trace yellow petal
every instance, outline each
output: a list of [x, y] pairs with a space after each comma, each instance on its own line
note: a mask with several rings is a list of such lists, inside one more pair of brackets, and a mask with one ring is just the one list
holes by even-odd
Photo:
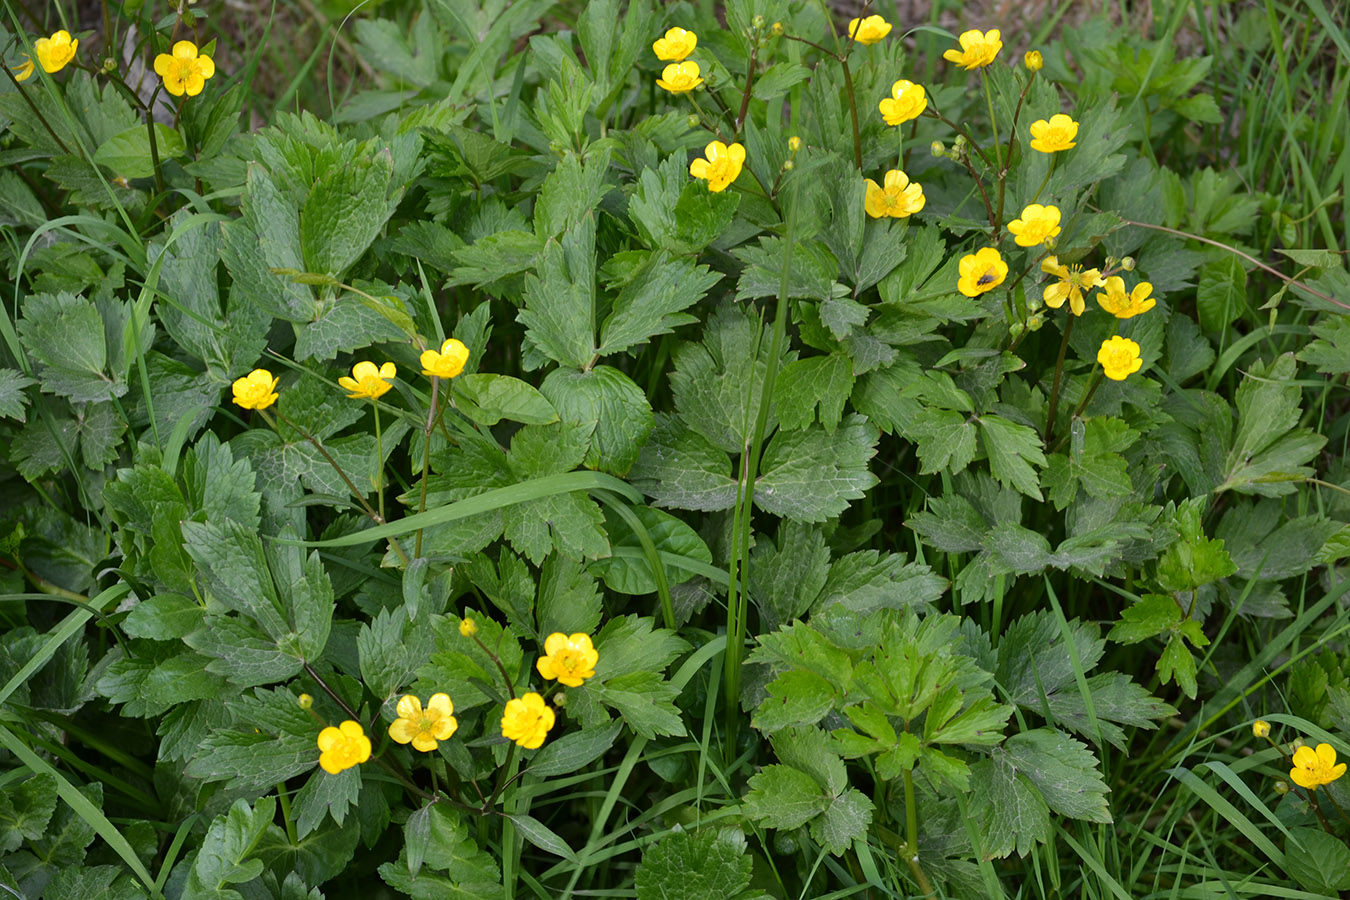
[[437, 749], [438, 744], [436, 739], [426, 732], [418, 733], [412, 740], [411, 743], [414, 749], [423, 752], [430, 752]]
[[428, 712], [434, 713], [440, 716], [449, 716], [453, 714], [454, 708], [450, 697], [444, 693], [437, 693], [430, 696], [427, 706]]
[[195, 59], [198, 55], [198, 48], [193, 42], [186, 40], [180, 40], [173, 45], [172, 52], [174, 57], [187, 60]]
[[390, 726], [388, 730], [389, 735], [392, 739], [401, 744], [406, 744], [414, 740], [419, 730], [418, 726], [414, 721], [407, 718], [397, 718]]
[[445, 716], [434, 723], [431, 727], [431, 734], [437, 741], [449, 739], [457, 730], [457, 720], [452, 716]]
[[400, 698], [396, 706], [396, 710], [399, 717], [410, 719], [418, 719], [422, 716], [423, 712], [422, 704], [417, 696], [410, 694], [406, 694]]
[[214, 76], [215, 72], [215, 66], [213, 61], [210, 57], [202, 56], [198, 56], [198, 62], [200, 71], [203, 78], [208, 79]]

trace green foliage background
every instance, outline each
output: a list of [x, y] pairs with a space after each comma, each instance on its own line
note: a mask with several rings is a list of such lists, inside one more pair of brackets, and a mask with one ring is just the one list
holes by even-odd
[[[850, 46], [842, 19], [818, 1], [702, 3], [394, 0], [356, 11], [341, 30], [307, 3], [328, 39], [303, 61], [228, 21], [226, 5], [167, 6], [123, 3], [81, 36], [80, 66], [0, 85], [0, 229], [6, 273], [0, 344], [0, 888], [40, 898], [661, 897], [1335, 896], [1350, 887], [1350, 778], [1309, 793], [1287, 788], [1291, 740], [1350, 750], [1344, 561], [1350, 554], [1346, 419], [1350, 51], [1341, 12], [1322, 3], [1162, 5], [1144, 34], [1101, 17], [1051, 18], [1037, 35], [1007, 29], [999, 61], [975, 74], [944, 63], [946, 12], [896, 26], [880, 44]], [[1041, 251], [1015, 248], [1003, 226], [1033, 199], [1064, 211], [1056, 256], [1152, 283], [1158, 306], [1131, 320], [1042, 308]], [[559, 720], [541, 749], [521, 752], [499, 734], [507, 696], [548, 688], [534, 666], [552, 632], [592, 634], [601, 662], [584, 686], [549, 693]], [[217, 54], [217, 76], [151, 122], [147, 62], [189, 33]], [[399, 696], [450, 693], [460, 729], [428, 755], [387, 739]], [[684, 98], [658, 91], [651, 42], [675, 24], [695, 30], [706, 89]], [[898, 165], [925, 189], [926, 208], [904, 221], [866, 217], [863, 183]], [[365, 724], [378, 758], [333, 776], [318, 768], [318, 729], [349, 717]], [[1012, 268], [1007, 283], [974, 299], [956, 293], [960, 257], [997, 243]], [[720, 194], [687, 173], [714, 137], [746, 145], [746, 171]], [[923, 83], [941, 117], [885, 127], [875, 105], [902, 76]], [[5, 63], [75, 15], [6, 4]], [[1078, 146], [1051, 159], [1026, 147], [1028, 123], [1063, 110], [1079, 121]], [[393, 390], [374, 402], [346, 398], [336, 380], [365, 358], [399, 366]], [[281, 376], [278, 404], [263, 415], [230, 404], [230, 383], [261, 365]], [[1124, 381], [1099, 381], [1096, 348], [1117, 332], [1139, 342], [1144, 367]], [[472, 351], [465, 373], [432, 389], [417, 357], [454, 336]], [[1018, 62], [1030, 47], [1046, 57], [1034, 78]], [[1256, 718], [1271, 721], [1273, 743], [1252, 738]], [[981, 150], [953, 151], [958, 126]]]

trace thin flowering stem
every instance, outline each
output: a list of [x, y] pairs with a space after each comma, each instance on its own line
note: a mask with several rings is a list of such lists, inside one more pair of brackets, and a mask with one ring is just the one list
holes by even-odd
[[71, 152], [69, 148], [57, 133], [30, 96], [26, 92], [10, 70], [8, 65], [0, 65], [4, 72], [11, 82], [16, 90], [22, 97], [52, 137], [68, 156]]
[[377, 449], [375, 483], [375, 488], [377, 496], [377, 508], [380, 519], [384, 519], [385, 513], [383, 490], [384, 461], [381, 423], [378, 403], [372, 398], [372, 405], [374, 409], [374, 420], [377, 443]]
[[[317, 438], [277, 410], [276, 414], [279, 419], [302, 435], [325, 459], [334, 469], [360, 503], [369, 517], [379, 525], [387, 524], [382, 515], [369, 504], [365, 497], [352, 480]], [[395, 538], [389, 538], [388, 545], [406, 566], [411, 561]], [[276, 423], [265, 410], [258, 410], [259, 413], [275, 431], [277, 427]]]
[[[423, 439], [424, 445], [418, 513], [424, 512], [427, 500], [430, 445], [430, 438], [438, 418], [437, 411], [438, 406], [439, 378], [432, 375], [431, 380], [432, 384], [431, 397]], [[414, 558], [420, 558], [422, 553], [423, 535], [423, 529], [419, 528], [416, 533], [414, 554]]]
[[1065, 358], [1070, 337], [1076, 317], [1070, 310], [1058, 353], [1048, 411], [1045, 433], [1045, 441], [1047, 445], [1052, 441], [1059, 399], [1062, 374]]
[[487, 647], [477, 635], [473, 634], [471, 639], [492, 659], [502, 677], [511, 699], [515, 699], [514, 685], [498, 655]]
[[757, 40], [752, 49], [747, 71], [747, 78], [739, 111], [734, 122], [734, 135], [739, 136], [743, 127], [747, 114], [756, 72], [758, 58], [759, 44]]
[[1057, 155], [1052, 155], [1047, 173], [1038, 187], [1031, 200], [1030, 203], [1036, 203], [1039, 199], [1042, 192], [1048, 183], [1055, 169], [1057, 159]]
[[[999, 169], [1002, 170], [1002, 158], [1001, 147], [996, 118], [993, 111], [992, 94], [988, 76], [985, 68], [981, 68], [981, 78], [987, 102], [987, 106], [994, 138], [994, 144], [996, 159]], [[1000, 170], [1000, 181], [1002, 174]]]
[[855, 165], [860, 171], [863, 167], [862, 156], [862, 149], [856, 97], [847, 55], [845, 53], [840, 59], [849, 106], [854, 150]]
[[968, 145], [978, 153], [982, 160], [992, 169], [996, 169], [995, 165], [980, 146], [969, 134], [965, 129], [945, 117], [938, 111], [930, 98], [930, 104], [923, 114], [932, 116], [945, 124], [958, 134], [965, 138]]
[[[1093, 398], [1098, 388], [1104, 380], [1104, 372], [1099, 370], [1095, 374], [1094, 379], [1088, 391], [1069, 418], [1071, 422], [1082, 414]], [[1069, 433], [1060, 437], [1050, 452], [1057, 452], [1069, 438]]]
[[495, 805], [496, 801], [509, 782], [514, 779], [518, 772], [509, 774], [516, 763], [515, 757], [518, 745], [514, 741], [510, 743], [504, 765], [499, 769], [498, 782], [490, 796], [484, 802], [480, 812], [486, 813]]

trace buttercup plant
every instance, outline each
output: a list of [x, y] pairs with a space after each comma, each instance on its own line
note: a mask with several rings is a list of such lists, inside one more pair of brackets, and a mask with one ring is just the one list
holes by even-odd
[[208, 6], [115, 4], [63, 40], [10, 38], [0, 205], [9, 275], [0, 325], [0, 629], [0, 882], [33, 897], [341, 897], [355, 890], [413, 897], [922, 897], [1197, 895], [1231, 883], [1252, 895], [1336, 896], [1350, 856], [1343, 750], [1350, 667], [1341, 645], [1350, 526], [1346, 468], [1325, 437], [1347, 431], [1336, 384], [1350, 369], [1343, 318], [1343, 201], [1309, 158], [1334, 174], [1340, 124], [1334, 41], [1285, 14], [1205, 16], [1205, 57], [1177, 51], [1171, 11], [1148, 33], [1066, 15], [1036, 36], [971, 20], [951, 35], [863, 3], [851, 20], [828, 4], [389, 3], [353, 13], [320, 80], [236, 16], [216, 52]]

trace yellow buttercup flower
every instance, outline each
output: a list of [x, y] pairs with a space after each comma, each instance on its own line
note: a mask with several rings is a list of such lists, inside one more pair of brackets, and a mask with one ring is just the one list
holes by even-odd
[[562, 633], [552, 633], [545, 641], [545, 655], [537, 660], [536, 667], [540, 675], [546, 680], [556, 680], [569, 687], [578, 687], [595, 675], [595, 666], [599, 658], [598, 652], [594, 649], [591, 638], [586, 633], [574, 633], [569, 636]]
[[868, 215], [874, 218], [888, 217], [905, 218], [923, 209], [926, 202], [921, 186], [916, 183], [911, 183], [906, 173], [898, 170], [889, 170], [884, 177], [884, 188], [871, 179], [866, 179], [865, 209]]
[[1252, 726], [1252, 732], [1255, 737], [1260, 738], [1268, 738], [1271, 728], [1269, 722], [1262, 720], [1256, 720]]
[[1008, 272], [1008, 266], [996, 248], [986, 247], [973, 254], [964, 256], [959, 263], [959, 272], [958, 289], [964, 295], [972, 298], [995, 288], [1005, 280]]
[[705, 159], [695, 159], [690, 166], [690, 174], [695, 178], [708, 181], [708, 189], [713, 192], [720, 192], [734, 182], [742, 170], [746, 155], [744, 146], [739, 143], [733, 143], [729, 146], [719, 141], [713, 141], [705, 146]]
[[353, 366], [352, 377], [343, 376], [338, 379], [339, 386], [348, 391], [348, 398], [366, 398], [374, 400], [386, 393], [393, 386], [389, 381], [397, 376], [396, 364], [387, 362], [378, 367], [371, 361], [360, 361]]
[[961, 50], [951, 49], [944, 52], [944, 58], [963, 67], [967, 70], [971, 70], [990, 65], [1002, 48], [1001, 33], [997, 28], [982, 33], [977, 29], [972, 29], [961, 34], [958, 38]]
[[195, 96], [201, 93], [206, 80], [211, 78], [215, 73], [215, 65], [210, 57], [199, 55], [198, 47], [191, 41], [183, 40], [175, 43], [172, 49], [172, 54], [157, 54], [154, 63], [154, 71], [162, 78], [166, 90], [173, 96]]
[[1059, 280], [1044, 288], [1043, 299], [1047, 306], [1057, 309], [1067, 300], [1074, 315], [1081, 316], [1085, 308], [1083, 292], [1101, 286], [1102, 282], [1100, 270], [1094, 268], [1084, 270], [1081, 265], [1065, 266], [1058, 263], [1057, 257], [1051, 255], [1041, 262], [1041, 271], [1054, 276]]
[[233, 402], [244, 409], [259, 410], [267, 408], [277, 400], [278, 396], [276, 389], [279, 379], [266, 369], [259, 368], [252, 371], [247, 375], [235, 380], [232, 385]]
[[1342, 776], [1348, 766], [1344, 763], [1337, 764], [1337, 753], [1330, 744], [1320, 743], [1315, 749], [1305, 746], [1299, 747], [1295, 752], [1293, 758], [1293, 767], [1290, 771], [1290, 778], [1299, 786], [1309, 790], [1316, 790], [1319, 786], [1329, 784]]
[[1116, 381], [1122, 381], [1142, 367], [1142, 361], [1139, 356], [1140, 346], [1134, 341], [1117, 335], [1103, 342], [1097, 356], [1097, 360], [1103, 367], [1105, 376]]
[[317, 744], [321, 752], [319, 764], [328, 774], [337, 774], [347, 769], [367, 761], [371, 754], [371, 742], [358, 722], [351, 720], [346, 720], [337, 727], [327, 726], [318, 735]]
[[470, 618], [463, 618], [459, 624], [459, 632], [463, 637], [470, 638], [474, 637], [477, 633], [478, 629], [475, 621]]
[[66, 30], [59, 30], [47, 38], [40, 38], [34, 41], [34, 52], [38, 63], [46, 73], [54, 73], [60, 71], [75, 57], [78, 46], [78, 39], [73, 39]]
[[1027, 69], [1033, 72], [1041, 70], [1044, 63], [1042, 55], [1039, 51], [1032, 50], [1025, 53], [1024, 58], [1024, 64]]
[[513, 698], [506, 703], [501, 723], [503, 736], [526, 749], [534, 749], [541, 746], [555, 722], [555, 715], [552, 709], [545, 704], [540, 694], [530, 691], [521, 698]]
[[1024, 247], [1036, 246], [1059, 235], [1061, 231], [1060, 223], [1061, 217], [1060, 209], [1052, 205], [1030, 204], [1023, 209], [1021, 216], [1008, 223], [1008, 231], [1014, 235], [1016, 245]]
[[31, 58], [27, 54], [23, 54], [24, 62], [17, 66], [11, 66], [15, 74], [14, 77], [16, 82], [22, 82], [30, 78], [35, 70], [35, 65]]
[[1156, 301], [1150, 297], [1152, 286], [1150, 282], [1139, 282], [1129, 294], [1125, 290], [1123, 279], [1117, 276], [1111, 276], [1105, 279], [1104, 291], [1096, 295], [1097, 302], [1104, 310], [1121, 319], [1126, 319], [1150, 310], [1156, 305]]
[[667, 65], [663, 70], [662, 77], [657, 80], [656, 85], [676, 94], [690, 92], [703, 83], [698, 63], [693, 61], [686, 61]]
[[661, 61], [682, 61], [692, 53], [697, 45], [697, 35], [693, 32], [677, 27], [672, 27], [666, 31], [664, 37], [657, 39], [652, 46], [654, 52]]
[[453, 714], [454, 708], [449, 696], [444, 693], [432, 694], [424, 710], [419, 698], [412, 694], [405, 695], [399, 700], [396, 708], [398, 715], [387, 730], [391, 738], [401, 744], [411, 743], [414, 749], [423, 752], [430, 752], [437, 749], [439, 741], [447, 740], [456, 732], [458, 723]]
[[1077, 146], [1075, 141], [1079, 125], [1069, 116], [1063, 113], [1054, 115], [1048, 120], [1037, 120], [1030, 125], [1031, 140], [1030, 145], [1032, 149], [1047, 153], [1059, 152]]
[[927, 108], [928, 102], [924, 87], [903, 79], [895, 82], [892, 87], [892, 96], [879, 101], [879, 109], [887, 125], [896, 126], [917, 118]]
[[848, 35], [860, 44], [871, 45], [881, 40], [891, 32], [892, 26], [879, 15], [872, 15], [863, 19], [855, 18], [850, 21], [848, 27]]
[[451, 338], [443, 342], [439, 351], [427, 350], [420, 355], [423, 375], [447, 379], [454, 378], [460, 374], [468, 360], [470, 353], [469, 349], [459, 340]]

